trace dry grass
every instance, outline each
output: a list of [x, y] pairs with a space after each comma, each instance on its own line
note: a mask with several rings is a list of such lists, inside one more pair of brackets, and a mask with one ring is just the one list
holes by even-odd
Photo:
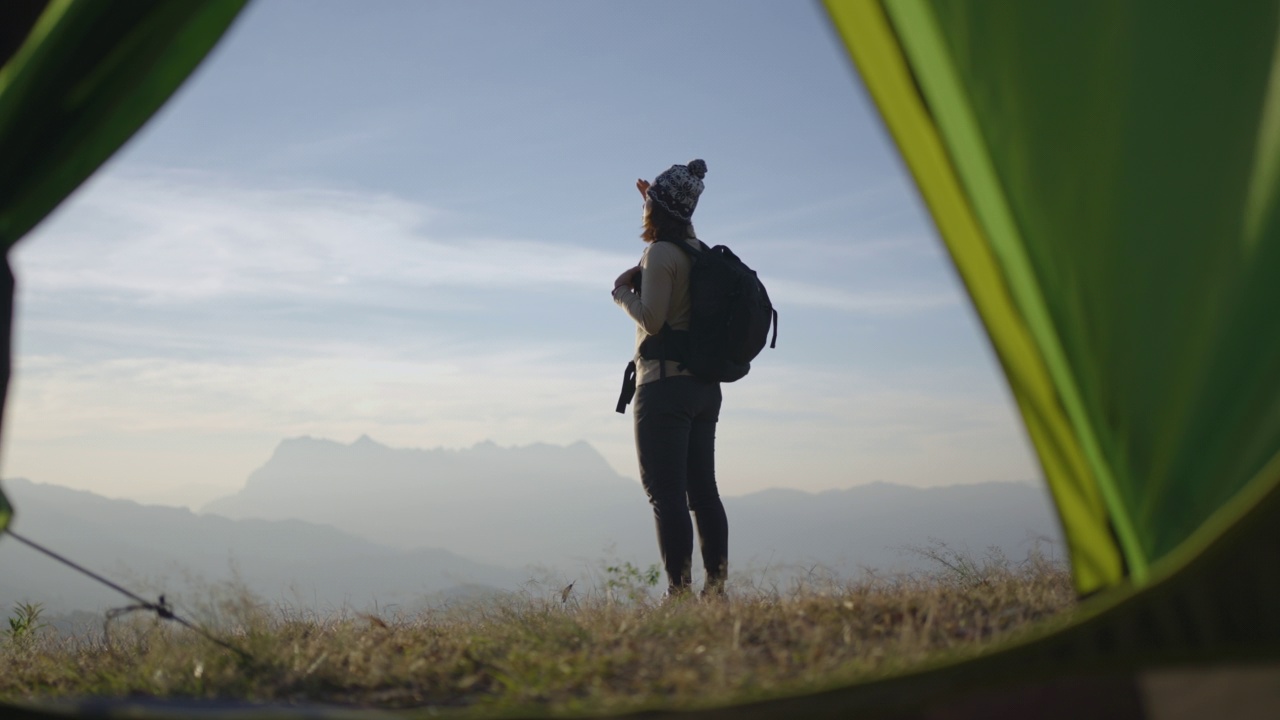
[[1074, 597], [1067, 571], [1036, 556], [1015, 565], [996, 555], [977, 563], [938, 544], [917, 551], [939, 561], [939, 573], [844, 582], [807, 580], [782, 589], [738, 582], [727, 601], [684, 601], [662, 606], [649, 599], [646, 574], [615, 568], [594, 589], [576, 589], [562, 600], [561, 589], [532, 584], [523, 592], [497, 599], [400, 615], [341, 613], [326, 617], [257, 603], [239, 591], [192, 613], [254, 657], [247, 661], [174, 625], [140, 617], [114, 623], [109, 635], [63, 637], [46, 630], [0, 643], [0, 699], [19, 700], [75, 696], [223, 698], [269, 702], [318, 703], [387, 708], [426, 707], [485, 710], [613, 711], [666, 705], [697, 706], [802, 690], [888, 673], [948, 654], [968, 655], [1072, 606]]

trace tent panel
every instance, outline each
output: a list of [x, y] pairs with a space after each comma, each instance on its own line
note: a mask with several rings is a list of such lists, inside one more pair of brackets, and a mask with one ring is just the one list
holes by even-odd
[[1078, 438], [1065, 411], [1044, 356], [1022, 311], [1014, 300], [1005, 268], [997, 259], [972, 208], [970, 197], [960, 182], [938, 130], [931, 107], [925, 104], [898, 42], [897, 36], [877, 2], [828, 2], [829, 11], [901, 151], [916, 181], [989, 335], [1007, 377], [1037, 451], [1064, 527], [1078, 589], [1084, 594], [1121, 580], [1123, 567], [1103, 499]]
[[[928, 45], [954, 75], [956, 96], [971, 113], [978, 136], [968, 145], [944, 130], [950, 153], [969, 173], [981, 162], [991, 169], [985, 183], [1004, 199], [1022, 258], [1001, 252], [997, 240], [1011, 234], [992, 233], [1000, 261], [1028, 274], [1037, 286], [1080, 403], [1077, 430], [1093, 429], [1102, 467], [1111, 472], [1120, 502], [1107, 504], [1123, 541], [1131, 531], [1140, 547], [1128, 559], [1153, 560], [1170, 553], [1247, 484], [1280, 447], [1280, 334], [1275, 333], [1272, 309], [1280, 305], [1280, 227], [1276, 223], [1275, 156], [1265, 152], [1276, 144], [1280, 12], [1272, 1], [1221, 5], [1157, 2], [1003, 3], [948, 2], [892, 3], [894, 21], [912, 14], [930, 19], [939, 36]], [[895, 26], [908, 37], [917, 31], [913, 21]], [[967, 155], [975, 145], [984, 149], [975, 160]], [[922, 76], [931, 104], [936, 95]]]
[[927, 4], [919, 2], [887, 2], [886, 7], [922, 91], [927, 100], [990, 249], [1003, 270], [1010, 289], [1010, 300], [1023, 318], [1043, 360], [1072, 433], [1079, 444], [1090, 473], [1108, 512], [1110, 525], [1118, 539], [1129, 572], [1140, 582], [1146, 577], [1147, 558], [1134, 532], [1132, 520], [1114, 481], [1112, 467], [1100, 451], [1098, 429], [1083, 407], [1076, 374], [1065, 356], [1058, 330], [1048, 312], [1046, 297], [1027, 255], [1026, 242], [1010, 213], [1002, 184], [991, 162], [989, 148], [952, 62], [934, 15]]
[[112, 3], [89, 0], [55, 0], [49, 4], [24, 43], [0, 71], [0, 249], [8, 248], [45, 216], [127, 140], [156, 111], [207, 54], [243, 6], [246, 0], [193, 0], [181, 2], [146, 0]]
[[[1280, 336], [1270, 331], [1269, 309], [1280, 303], [1280, 236], [1275, 159], [1264, 152], [1280, 143], [1280, 47], [1275, 3], [1241, 3], [1225, 13], [1193, 3], [1187, 9], [1162, 3], [992, 6], [986, 2], [887, 2], [892, 37], [903, 45], [909, 68], [897, 82], [898, 96], [920, 93], [918, 120], [907, 120], [877, 87], [893, 75], [882, 60], [859, 63], [919, 182], [1002, 360], [1060, 506], [1069, 499], [1063, 488], [1091, 487], [1101, 500], [1102, 516], [1087, 533], [1114, 532], [1134, 580], [1143, 581], [1148, 563], [1172, 551], [1249, 482], [1280, 447]], [[929, 195], [952, 182], [978, 230], [961, 229]], [[910, 135], [911, 122], [935, 129], [944, 160], [930, 165], [910, 161], [925, 144]], [[1037, 362], [1019, 361], [997, 314], [1012, 314], [1025, 330]], [[1038, 411], [1028, 408], [1024, 377], [1032, 364], [1041, 365], [1052, 389]], [[1084, 477], [1069, 477], [1047, 457], [1065, 445], [1086, 462]], [[855, 59], [869, 26], [845, 23]], [[983, 277], [964, 266], [985, 252], [996, 268]], [[998, 283], [1003, 297], [983, 302], [981, 283]], [[1059, 441], [1045, 416], [1065, 423], [1070, 441]], [[1079, 535], [1065, 510], [1063, 520], [1072, 550]], [[841, 4], [832, 3], [833, 17], [840, 23]]]
[[0, 534], [7, 528], [13, 514], [12, 508], [3, 492], [3, 488], [0, 488]]

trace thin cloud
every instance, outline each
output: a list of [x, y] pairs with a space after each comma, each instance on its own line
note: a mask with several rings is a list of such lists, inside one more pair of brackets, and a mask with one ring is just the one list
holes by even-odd
[[401, 288], [458, 287], [498, 289], [600, 285], [635, 257], [539, 240], [434, 237], [429, 228], [433, 209], [391, 196], [310, 189], [298, 190], [245, 189], [194, 174], [153, 172], [123, 176], [105, 176], [63, 213], [17, 251], [15, 259], [26, 282], [40, 292], [96, 291], [160, 303], [204, 301], [240, 296], [303, 299], [351, 293], [353, 288], [384, 297]]
[[[513, 291], [599, 288], [636, 256], [535, 239], [437, 237], [430, 228], [435, 209], [392, 196], [318, 189], [259, 189], [236, 186], [208, 175], [187, 172], [153, 171], [102, 177], [46, 227], [14, 252], [23, 285], [38, 297], [61, 294], [104, 295], [115, 301], [148, 304], [206, 303], [239, 297], [298, 304], [332, 299], [352, 306], [419, 307], [424, 291], [435, 288]], [[769, 277], [770, 294], [779, 304], [873, 314], [916, 312], [954, 305], [960, 298], [953, 288], [923, 292], [855, 291], [814, 282]], [[851, 253], [913, 252], [918, 240], [878, 239], [829, 247], [807, 244], [805, 254], [828, 265], [849, 262]], [[776, 249], [759, 247], [766, 263]]]
[[807, 203], [785, 206], [770, 204], [753, 206], [750, 214], [742, 215], [748, 219], [717, 225], [718, 231], [726, 237], [772, 235], [798, 222], [826, 216], [855, 217], [863, 231], [878, 231], [880, 225], [889, 222], [896, 224], [905, 220], [917, 224], [920, 219], [901, 204], [900, 199], [909, 191], [905, 179], [898, 175], [854, 191], [821, 198]]
[[776, 304], [819, 308], [860, 314], [887, 315], [917, 312], [952, 307], [961, 302], [960, 295], [949, 289], [933, 289], [926, 292], [883, 291], [857, 292], [818, 284], [797, 282], [785, 280], [771, 280], [768, 285], [770, 297]]

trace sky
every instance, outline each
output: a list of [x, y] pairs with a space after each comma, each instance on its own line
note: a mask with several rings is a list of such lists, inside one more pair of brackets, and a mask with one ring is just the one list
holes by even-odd
[[18, 280], [15, 370], [5, 424], [3, 474], [135, 500], [195, 507], [238, 489], [282, 439], [307, 435], [350, 443], [364, 435], [392, 447], [465, 448], [487, 440], [504, 446], [587, 441], [622, 475], [638, 478], [630, 419], [613, 412], [623, 368], [633, 351], [634, 325], [608, 297], [614, 277], [639, 259], [641, 200], [634, 181], [700, 157], [709, 167], [694, 223], [703, 242], [727, 245], [759, 273], [779, 311], [778, 348], [765, 350], [745, 379], [725, 387], [716, 458], [722, 494], [740, 495], [771, 487], [818, 491], [881, 481], [917, 486], [994, 481], [1040, 482], [1040, 473], [993, 353], [902, 163], [819, 4], [738, 0], [633, 3], [254, 0], [192, 78], [139, 134], [10, 254]]

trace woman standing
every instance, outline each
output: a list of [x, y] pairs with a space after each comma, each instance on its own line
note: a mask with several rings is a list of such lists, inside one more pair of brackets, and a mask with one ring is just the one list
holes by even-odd
[[613, 299], [637, 325], [635, 365], [634, 429], [641, 479], [653, 509], [659, 545], [668, 580], [667, 598], [688, 592], [692, 583], [693, 526], [689, 510], [695, 515], [706, 579], [703, 596], [723, 594], [727, 568], [728, 523], [716, 484], [714, 455], [715, 431], [722, 399], [720, 384], [701, 380], [680, 367], [691, 315], [689, 283], [692, 260], [681, 244], [697, 252], [705, 248], [696, 237], [690, 220], [704, 186], [707, 164], [698, 158], [685, 165], [674, 165], [651, 182], [637, 180], [637, 187], [645, 199], [642, 238], [647, 244], [639, 265], [622, 273], [615, 282]]

